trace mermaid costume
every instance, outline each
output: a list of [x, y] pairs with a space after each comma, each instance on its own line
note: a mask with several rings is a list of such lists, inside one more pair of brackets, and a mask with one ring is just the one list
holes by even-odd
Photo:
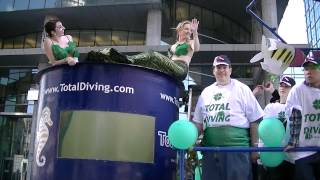
[[[99, 51], [90, 51], [88, 54], [87, 61], [92, 62], [120, 63], [131, 64], [149, 68], [160, 71], [173, 77], [181, 81], [184, 80], [188, 73], [188, 64], [181, 60], [171, 60], [169, 57], [157, 52], [153, 51], [149, 51], [130, 56], [123, 55], [113, 48], [106, 48]], [[186, 42], [182, 44], [178, 44], [176, 48], [175, 55], [179, 57], [180, 56], [187, 55], [189, 46]], [[169, 54], [173, 52], [169, 52]]]

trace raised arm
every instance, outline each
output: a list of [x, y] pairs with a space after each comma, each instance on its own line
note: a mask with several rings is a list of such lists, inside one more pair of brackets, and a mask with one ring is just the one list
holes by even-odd
[[193, 20], [192, 18], [191, 25], [191, 29], [193, 36], [193, 44], [194, 50], [195, 52], [200, 50], [200, 44], [198, 36], [198, 28], [199, 22], [198, 20], [194, 18]]

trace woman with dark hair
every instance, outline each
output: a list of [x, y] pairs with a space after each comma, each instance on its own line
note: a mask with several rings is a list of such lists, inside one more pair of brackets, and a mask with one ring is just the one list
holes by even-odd
[[65, 27], [62, 24], [60, 20], [56, 19], [57, 20], [52, 20], [48, 21], [45, 25], [45, 30], [47, 34], [47, 38], [45, 38], [44, 43], [44, 49], [45, 53], [49, 60], [49, 63], [53, 65], [64, 64], [68, 64], [71, 66], [75, 65], [78, 62], [79, 52], [76, 47], [76, 44], [72, 41], [72, 36], [64, 34]]
[[177, 36], [176, 43], [170, 47], [168, 57], [160, 53], [152, 51], [144, 52], [136, 55], [130, 56], [126, 56], [118, 52], [112, 48], [108, 48], [98, 51], [93, 51], [89, 52], [87, 60], [93, 62], [101, 62], [101, 61], [109, 63], [124, 63], [137, 65], [157, 70], [165, 73], [174, 77], [179, 80], [184, 80], [188, 73], [189, 65], [194, 52], [199, 51], [200, 47], [197, 30], [198, 30], [199, 21], [196, 19], [192, 19], [192, 21], [186, 21], [180, 22], [176, 28]]

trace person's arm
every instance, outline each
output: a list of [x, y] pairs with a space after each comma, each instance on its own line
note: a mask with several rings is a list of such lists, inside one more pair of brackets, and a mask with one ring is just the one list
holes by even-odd
[[46, 55], [49, 60], [49, 63], [53, 65], [65, 64], [67, 63], [67, 59], [57, 60], [55, 58], [52, 51], [52, 42], [48, 37], [46, 40], [45, 38], [44, 47], [44, 51]]
[[272, 103], [276, 102], [280, 100], [280, 96], [278, 92], [278, 90], [276, 90], [271, 82], [267, 82], [265, 85], [264, 90], [265, 88], [265, 91], [269, 93], [269, 95], [270, 93], [272, 97], [270, 98], [270, 102]]
[[198, 132], [198, 136], [200, 136], [203, 132], [202, 124], [194, 121], [193, 120], [190, 122], [193, 122], [197, 128]]
[[203, 118], [204, 120], [203, 114], [201, 109], [203, 102], [202, 96], [200, 95], [197, 102], [193, 116], [192, 121], [194, 123], [198, 130], [198, 135], [200, 136], [203, 132]]
[[253, 90], [252, 92], [254, 96], [257, 96], [262, 94], [263, 93], [264, 87], [261, 85], [257, 85]]
[[297, 147], [299, 144], [299, 137], [301, 129], [301, 127], [302, 115], [300, 110], [293, 108], [291, 112], [291, 115], [289, 119], [290, 123], [289, 129], [290, 135], [288, 144], [285, 149], [285, 151], [287, 151], [292, 148]]
[[257, 128], [258, 130], [258, 124], [262, 119], [262, 117], [260, 118], [259, 119], [255, 121], [250, 123], [250, 142], [252, 147], [256, 147], [258, 143], [258, 133]]
[[[65, 59], [67, 59], [67, 63], [72, 66], [73, 65], [74, 65], [79, 62], [78, 59], [79, 55], [79, 51], [75, 48], [72, 55], [69, 56]], [[69, 41], [73, 42], [73, 39], [71, 35], [66, 35], [66, 37], [67, 37]]]
[[193, 20], [192, 18], [191, 25], [191, 29], [193, 36], [193, 49], [195, 52], [200, 50], [200, 44], [198, 34], [198, 28], [199, 22], [198, 20], [194, 18]]
[[[255, 121], [250, 123], [250, 141], [251, 147], [258, 147], [259, 140], [258, 133], [258, 124], [262, 119], [262, 117], [260, 118], [259, 119]], [[257, 152], [253, 152], [252, 154], [251, 152], [251, 159], [253, 163], [256, 163], [259, 158], [259, 154]]]
[[283, 151], [287, 151], [295, 147], [299, 146], [299, 136], [301, 131], [302, 115], [301, 96], [304, 92], [300, 90], [296, 87], [294, 86], [290, 91], [287, 98], [285, 111], [286, 117], [289, 121], [289, 135], [288, 144]]

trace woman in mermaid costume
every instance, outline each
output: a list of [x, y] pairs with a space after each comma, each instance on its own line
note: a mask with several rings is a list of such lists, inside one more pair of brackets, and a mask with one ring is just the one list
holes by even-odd
[[184, 21], [179, 23], [176, 28], [177, 34], [177, 40], [175, 44], [170, 47], [169, 51], [168, 56], [152, 51], [145, 52], [135, 55], [130, 56], [126, 56], [118, 52], [112, 48], [106, 48], [102, 50], [98, 51], [93, 51], [89, 52], [87, 60], [93, 62], [99, 62], [103, 61], [109, 63], [121, 63], [132, 64], [149, 68], [157, 70], [167, 74], [174, 77], [179, 80], [184, 80], [188, 73], [189, 65], [194, 52], [199, 51], [200, 45], [197, 32], [199, 23], [198, 19], [192, 19], [192, 21]]
[[60, 20], [56, 19], [55, 20], [51, 20], [46, 23], [45, 26], [45, 30], [47, 34], [47, 38], [45, 38], [44, 43], [44, 49], [45, 53], [49, 60], [49, 63], [53, 65], [65, 64], [69, 64], [71, 66], [75, 65], [78, 62], [79, 52], [76, 47], [76, 44], [72, 41], [72, 36], [64, 34], [65, 27], [62, 24]]

